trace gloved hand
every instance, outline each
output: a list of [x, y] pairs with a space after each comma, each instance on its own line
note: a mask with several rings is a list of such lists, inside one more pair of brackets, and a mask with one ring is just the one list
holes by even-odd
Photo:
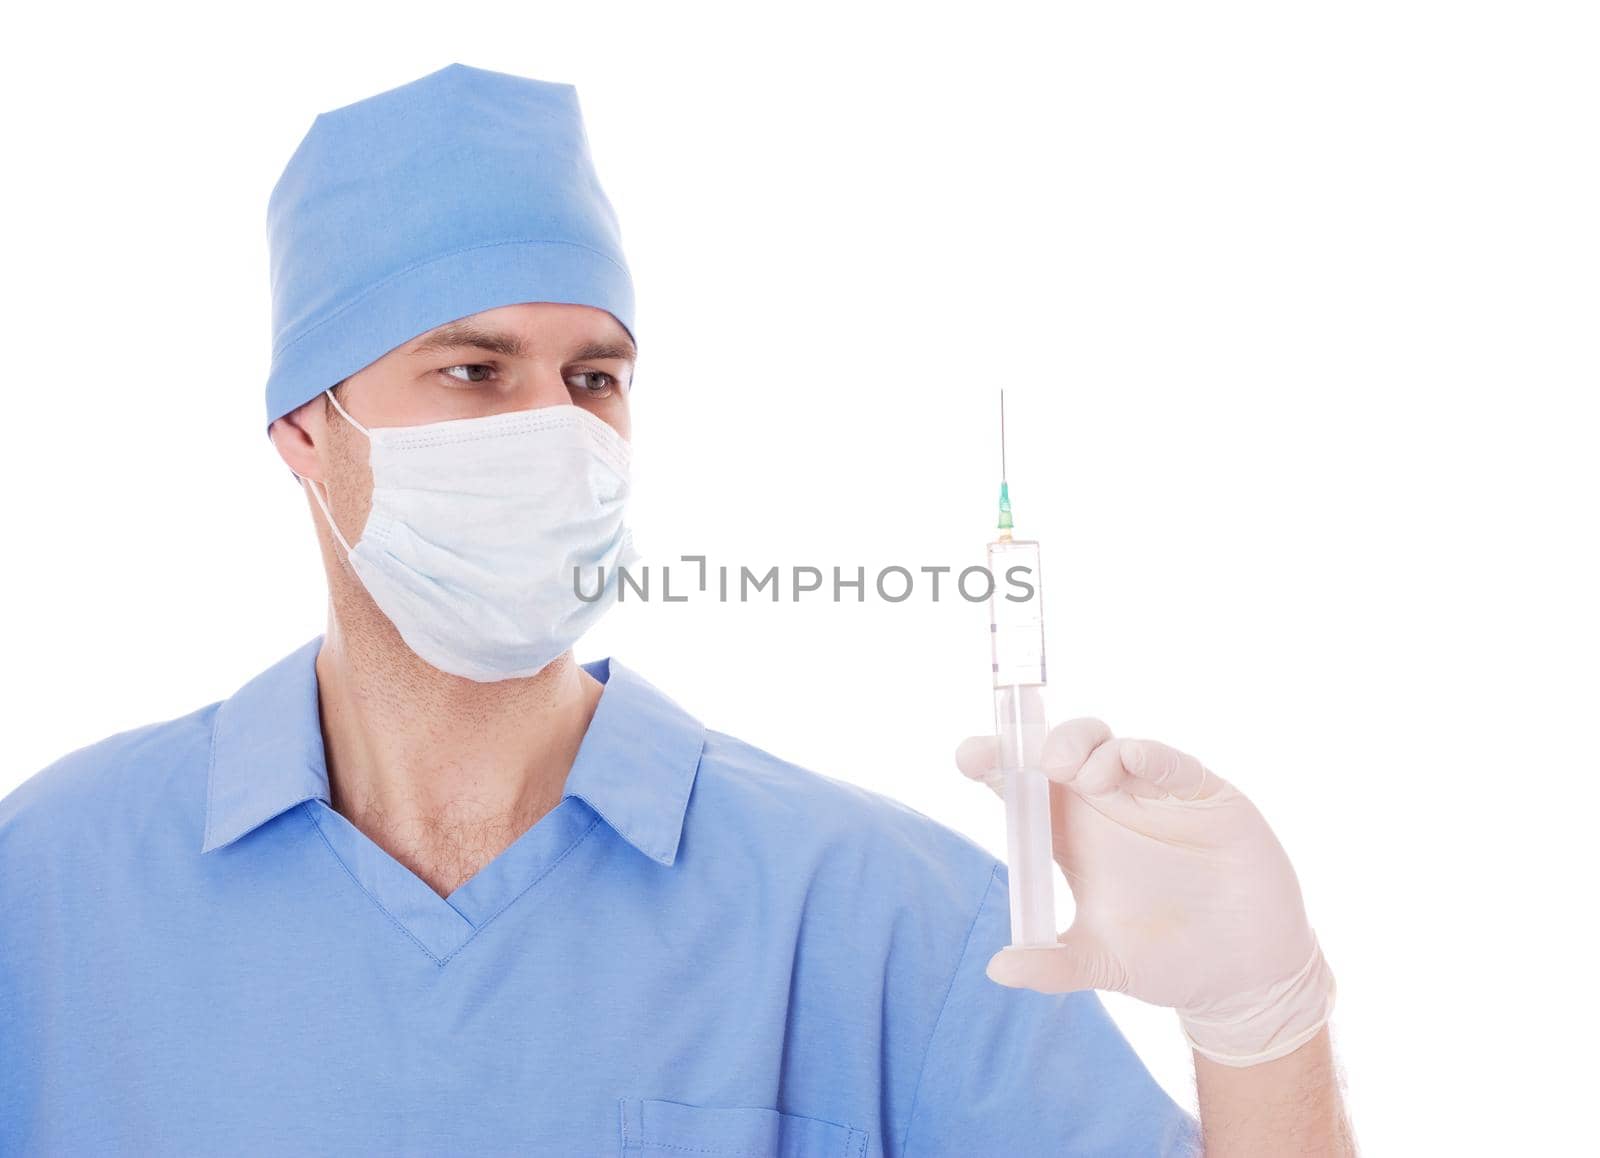
[[[1122, 992], [1175, 1010], [1193, 1049], [1225, 1065], [1248, 1066], [1283, 1056], [1313, 1037], [1332, 1015], [1335, 981], [1306, 917], [1296, 874], [1265, 819], [1245, 796], [1194, 758], [1151, 740], [1117, 739], [1099, 719], [1076, 719], [1051, 730], [1040, 761], [1050, 784], [1054, 858], [1066, 877], [1076, 903], [1076, 917], [1055, 948], [1003, 949], [990, 958], [987, 975], [999, 983], [1053, 993], [1090, 988]], [[962, 742], [955, 758], [964, 775], [987, 782], [1003, 799], [1003, 775], [997, 771], [998, 737], [981, 735]]]

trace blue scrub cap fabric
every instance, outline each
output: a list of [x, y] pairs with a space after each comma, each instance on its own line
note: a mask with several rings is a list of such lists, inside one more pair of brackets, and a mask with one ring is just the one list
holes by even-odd
[[266, 391], [268, 424], [412, 338], [451, 321], [501, 305], [541, 301], [589, 305], [610, 311], [635, 340], [633, 283], [623, 254], [617, 217], [596, 176], [575, 87], [455, 63], [407, 84], [317, 115], [270, 193], [267, 216], [272, 308], [271, 366]]

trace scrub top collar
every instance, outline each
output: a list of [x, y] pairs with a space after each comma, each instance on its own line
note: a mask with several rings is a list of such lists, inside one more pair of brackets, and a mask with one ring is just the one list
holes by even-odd
[[[609, 657], [582, 666], [605, 686], [567, 779], [562, 797], [579, 796], [630, 844], [662, 865], [673, 865], [705, 737], [705, 726], [636, 673]], [[203, 853], [226, 846], [297, 804], [313, 798], [330, 802], [314, 663], [324, 637], [319, 635], [257, 676], [218, 706], [213, 724]]]

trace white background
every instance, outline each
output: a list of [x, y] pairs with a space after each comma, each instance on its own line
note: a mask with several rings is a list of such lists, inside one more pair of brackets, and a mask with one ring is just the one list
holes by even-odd
[[[262, 432], [269, 331], [264, 217], [267, 192], [315, 114], [458, 62], [578, 85], [598, 169], [619, 214], [640, 300], [635, 408], [639, 539], [656, 562], [695, 552], [733, 566], [963, 566], [983, 559], [997, 479], [996, 388], [1007, 388], [1018, 529], [1043, 540], [1054, 717], [1087, 716], [1188, 749], [1252, 796], [1289, 851], [1340, 988], [1333, 1038], [1365, 1153], [1553, 1153], [1591, 1141], [1596, 669], [1597, 38], [1580, 4], [1388, 3], [919, 7], [341, 5], [34, 11], [4, 49], [6, 409], [7, 790], [70, 748], [214, 701], [322, 629], [324, 586], [306, 504]], [[579, 648], [582, 659], [614, 652], [707, 721], [808, 767], [888, 794], [1004, 853], [1001, 804], [953, 768], [953, 746], [990, 725], [985, 611], [959, 600], [887, 602], [693, 603], [620, 608]], [[1172, 1014], [1111, 993], [1105, 1000], [1165, 1088], [1193, 1109], [1191, 1064]]]

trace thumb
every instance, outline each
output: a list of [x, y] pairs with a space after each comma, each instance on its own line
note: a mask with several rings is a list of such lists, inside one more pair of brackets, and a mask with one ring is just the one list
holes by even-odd
[[986, 976], [998, 983], [1012, 987], [1027, 988], [1046, 993], [1058, 993], [1094, 989], [1126, 992], [1127, 976], [1122, 966], [1091, 934], [1076, 925], [1059, 936], [1056, 947], [1003, 948], [991, 957], [986, 968]]
[[1005, 776], [1000, 767], [999, 737], [991, 734], [969, 737], [960, 743], [956, 752], [956, 762], [960, 771], [968, 777], [986, 784], [1003, 799]]

